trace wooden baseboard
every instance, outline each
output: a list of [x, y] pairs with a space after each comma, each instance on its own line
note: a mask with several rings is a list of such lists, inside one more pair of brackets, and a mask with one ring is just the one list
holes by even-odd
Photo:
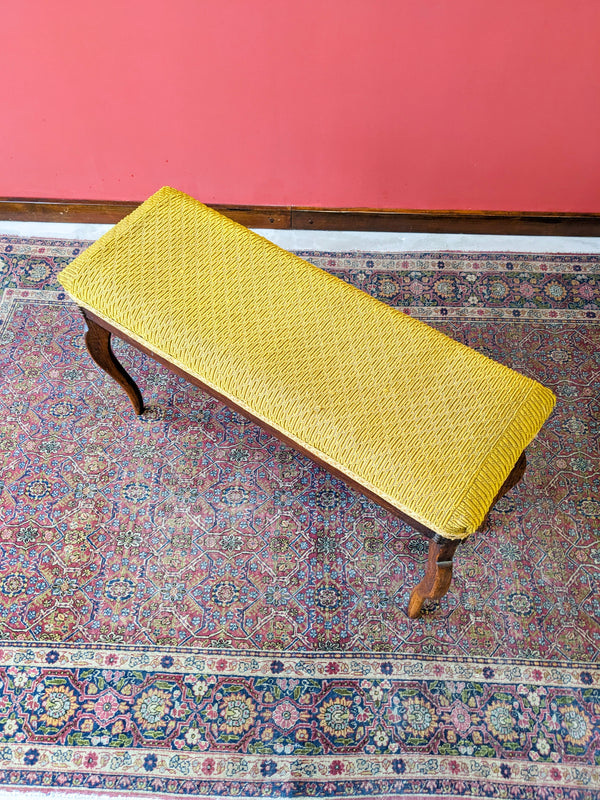
[[[116, 201], [112, 202], [104, 201], [0, 198], [0, 219], [10, 221], [62, 222], [81, 223], [95, 223], [114, 224], [138, 207], [139, 202]], [[291, 227], [291, 209], [287, 207], [263, 206], [237, 206], [211, 205], [215, 209], [248, 227], [275, 228], [287, 229]]]
[[[516, 235], [600, 236], [600, 213], [461, 211], [431, 211], [364, 209], [334, 209], [270, 206], [248, 206], [212, 205], [215, 209], [248, 227], [263, 228], [366, 231]], [[138, 202], [0, 198], [0, 219], [11, 221], [66, 222], [83, 223], [115, 223], [139, 206]]]
[[577, 236], [600, 236], [600, 214], [539, 213], [479, 211], [427, 211], [359, 209], [308, 209], [292, 208], [292, 228], [305, 229], [404, 232], [516, 235]]

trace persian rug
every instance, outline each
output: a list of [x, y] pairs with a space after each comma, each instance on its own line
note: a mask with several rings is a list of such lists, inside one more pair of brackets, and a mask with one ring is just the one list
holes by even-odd
[[196, 797], [562, 798], [592, 800], [600, 791], [600, 452], [600, 256], [433, 252], [428, 254], [300, 253], [314, 264], [549, 386], [559, 396], [556, 410], [529, 451], [526, 479], [493, 509], [487, 534], [473, 537], [459, 548], [451, 592], [416, 622], [405, 616], [410, 591], [424, 570], [426, 541], [370, 501], [244, 419], [118, 340], [114, 350], [136, 379], [150, 408], [138, 419], [123, 392], [94, 365], [84, 348], [82, 319], [54, 277], [88, 243], [0, 237], [0, 792], [48, 791], [59, 796]]

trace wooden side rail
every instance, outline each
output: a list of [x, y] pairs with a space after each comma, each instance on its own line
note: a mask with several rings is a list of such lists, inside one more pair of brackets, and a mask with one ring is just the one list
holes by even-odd
[[[422, 534], [430, 540], [425, 575], [412, 591], [408, 608], [408, 616], [413, 619], [420, 617], [425, 601], [439, 601], [449, 590], [452, 577], [453, 559], [456, 549], [462, 540], [445, 538], [404, 513], [339, 470], [321, 460], [313, 453], [303, 448], [279, 431], [273, 428], [194, 376], [178, 367], [86, 309], [81, 308], [87, 327], [85, 341], [88, 350], [95, 363], [124, 389], [132, 403], [136, 414], [141, 415], [144, 410], [143, 398], [136, 383], [117, 360], [112, 350], [111, 339], [112, 333], [151, 357], [178, 375], [240, 413], [291, 447], [302, 452], [329, 472], [370, 498]], [[495, 498], [494, 504], [520, 481], [526, 469], [526, 459], [523, 453]], [[483, 530], [487, 520], [487, 516], [479, 530]]]

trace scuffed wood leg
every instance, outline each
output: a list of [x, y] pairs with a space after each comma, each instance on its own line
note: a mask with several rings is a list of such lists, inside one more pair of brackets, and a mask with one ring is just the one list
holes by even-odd
[[132, 403], [136, 414], [141, 415], [144, 410], [143, 398], [136, 384], [115, 357], [110, 343], [111, 337], [111, 332], [99, 325], [84, 309], [80, 309], [87, 325], [87, 331], [85, 335], [85, 341], [89, 354], [98, 366], [102, 369], [124, 389]]
[[437, 600], [444, 596], [449, 590], [452, 577], [452, 560], [456, 549], [461, 540], [451, 540], [440, 537], [436, 540], [430, 540], [425, 576], [413, 590], [410, 597], [408, 609], [408, 616], [413, 620], [420, 616], [423, 604], [426, 599]]
[[[452, 577], [453, 557], [456, 549], [462, 540], [451, 540], [438, 536], [430, 541], [425, 576], [417, 586], [412, 591], [409, 602], [408, 614], [411, 619], [419, 618], [425, 599], [440, 600], [449, 590]], [[526, 456], [523, 452], [493, 501], [490, 508], [508, 492], [521, 481], [526, 469]], [[488, 516], [487, 514], [478, 531], [482, 531], [485, 527]]]

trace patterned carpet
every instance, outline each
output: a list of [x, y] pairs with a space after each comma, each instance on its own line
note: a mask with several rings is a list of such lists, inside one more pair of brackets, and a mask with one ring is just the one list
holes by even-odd
[[493, 510], [488, 532], [460, 546], [451, 592], [418, 622], [406, 618], [408, 594], [423, 572], [426, 540], [302, 456], [121, 342], [114, 349], [138, 381], [150, 410], [138, 420], [122, 391], [96, 368], [83, 346], [81, 318], [54, 277], [87, 243], [0, 237], [0, 718], [0, 786], [62, 787], [154, 797], [399, 797], [598, 798], [600, 786], [600, 452], [600, 256], [517, 254], [300, 254], [319, 266], [546, 384], [558, 395], [557, 409], [529, 452], [526, 479]]

